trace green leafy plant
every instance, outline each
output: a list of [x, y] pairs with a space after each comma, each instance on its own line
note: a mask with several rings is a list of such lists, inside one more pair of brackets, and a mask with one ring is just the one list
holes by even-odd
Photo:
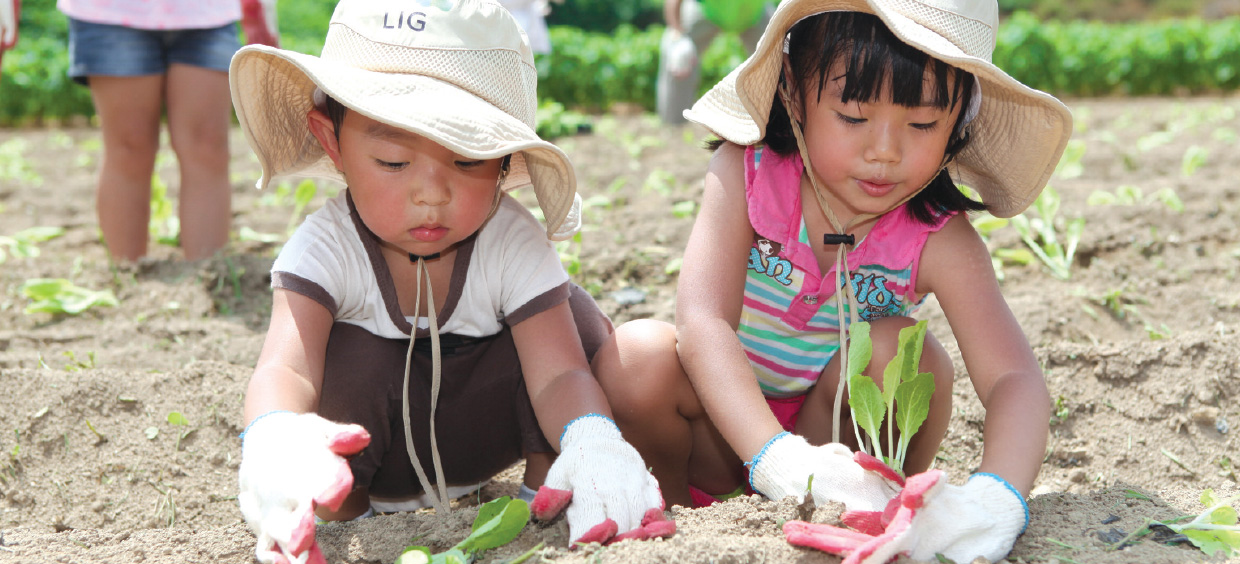
[[547, 140], [578, 134], [590, 129], [590, 119], [583, 114], [566, 109], [564, 105], [558, 102], [549, 100], [541, 100], [537, 112], [536, 134], [540, 137]]
[[41, 313], [66, 314], [75, 315], [97, 306], [115, 306], [119, 303], [110, 290], [95, 291], [76, 286], [66, 279], [37, 278], [25, 280], [21, 292], [32, 301], [25, 309], [26, 314]]
[[18, 257], [37, 257], [41, 253], [36, 244], [64, 235], [65, 231], [62, 227], [45, 227], [28, 228], [18, 232], [11, 236], [0, 236], [0, 264], [6, 262], [9, 256]]
[[1012, 218], [1012, 225], [1016, 228], [1022, 239], [1030, 249], [1049, 269], [1054, 277], [1063, 280], [1069, 279], [1071, 274], [1070, 270], [1077, 246], [1083, 233], [1085, 220], [1082, 216], [1067, 221], [1061, 234], [1055, 226], [1061, 201], [1059, 195], [1051, 186], [1047, 186], [1035, 202], [1032, 209], [1038, 213], [1037, 217], [1030, 217], [1028, 211]]
[[1208, 150], [1198, 145], [1193, 145], [1187, 148], [1182, 158], [1181, 169], [1182, 176], [1187, 177], [1191, 176], [1202, 166], [1206, 164], [1209, 154]]
[[29, 161], [25, 158], [24, 154], [29, 145], [27, 141], [19, 136], [0, 144], [0, 180], [16, 182], [33, 186], [40, 186], [44, 180], [29, 165]]
[[1166, 524], [1169, 528], [1188, 537], [1191, 542], [1209, 556], [1221, 551], [1227, 558], [1240, 551], [1240, 529], [1236, 509], [1230, 505], [1239, 498], [1240, 494], [1224, 499], [1217, 498], [1212, 489], [1206, 489], [1199, 498], [1201, 503], [1207, 507], [1191, 521], [1184, 524]]
[[295, 230], [297, 226], [301, 221], [304, 210], [311, 202], [318, 193], [318, 189], [317, 185], [313, 180], [305, 179], [300, 182], [296, 187], [293, 193], [293, 203], [294, 207], [288, 224], [285, 231], [290, 234]]
[[1089, 205], [1134, 205], [1140, 203], [1151, 203], [1158, 202], [1163, 204], [1173, 211], [1179, 213], [1184, 211], [1184, 204], [1173, 188], [1162, 188], [1147, 196], [1143, 192], [1139, 187], [1132, 185], [1120, 185], [1112, 192], [1098, 190], [1092, 191], [1085, 202]]
[[[881, 391], [873, 379], [863, 373], [871, 359], [872, 347], [869, 322], [856, 322], [849, 327], [849, 367], [848, 376], [849, 402], [854, 422], [865, 431], [870, 440], [868, 451], [898, 471], [903, 467], [909, 443], [928, 415], [931, 397], [935, 389], [934, 374], [927, 372], [918, 372], [928, 322], [924, 320], [899, 331], [897, 352], [883, 370]], [[884, 417], [887, 421], [886, 432], [887, 454], [883, 453], [880, 440]], [[866, 448], [865, 442], [858, 431], [858, 444]], [[899, 429], [899, 439], [894, 438], [895, 427]]]
[[[479, 553], [508, 543], [517, 537], [529, 520], [530, 514], [529, 506], [525, 501], [504, 496], [480, 506], [472, 527], [472, 532], [464, 539], [445, 552], [432, 554], [429, 548], [424, 546], [407, 546], [395, 560], [395, 564], [467, 564], [474, 561]], [[533, 553], [533, 549], [522, 558], [526, 558]]]
[[150, 208], [149, 231], [158, 243], [168, 246], [179, 246], [180, 224], [174, 210], [174, 205], [168, 197], [168, 191], [167, 186], [157, 172], [152, 175], [151, 185]]
[[[1001, 281], [1005, 279], [1005, 264], [1027, 265], [1037, 260], [1031, 252], [1024, 248], [1014, 249], [1000, 247], [991, 249], [991, 261], [997, 279]], [[1004, 218], [998, 218], [984, 212], [971, 219], [972, 224], [987, 246], [991, 248], [990, 237], [992, 233], [1009, 225], [1011, 220]]]

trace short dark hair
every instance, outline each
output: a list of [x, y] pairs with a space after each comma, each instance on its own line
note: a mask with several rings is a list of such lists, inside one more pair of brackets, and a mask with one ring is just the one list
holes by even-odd
[[[969, 107], [976, 78], [971, 74], [932, 57], [898, 39], [876, 15], [857, 12], [828, 12], [804, 19], [790, 28], [788, 44], [789, 60], [796, 86], [792, 90], [808, 97], [816, 78], [819, 99], [830, 78], [844, 78], [842, 101], [872, 102], [880, 98], [886, 86], [893, 103], [909, 107], [929, 105], [939, 108]], [[967, 196], [958, 189], [947, 170], [943, 170], [920, 192], [912, 198], [906, 208], [913, 219], [931, 225], [940, 213], [985, 210], [986, 205]], [[779, 154], [794, 154], [799, 152], [785, 106], [777, 93], [770, 108], [765, 136], [760, 142]], [[968, 144], [969, 134], [962, 126], [966, 111], [962, 109], [946, 149], [945, 157], [953, 158]], [[924, 79], [928, 68], [933, 78], [930, 100], [922, 100], [926, 93]], [[829, 70], [836, 62], [844, 63], [841, 77], [827, 77]]]
[[333, 124], [335, 137], [339, 140], [340, 130], [342, 126], [348, 107], [336, 100], [330, 96], [325, 96], [325, 106], [323, 110]]

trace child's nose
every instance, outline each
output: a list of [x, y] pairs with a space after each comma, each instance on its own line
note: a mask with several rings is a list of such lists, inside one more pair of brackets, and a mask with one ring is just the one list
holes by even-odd
[[865, 157], [868, 162], [891, 163], [898, 162], [900, 158], [900, 144], [893, 125], [887, 124], [875, 124], [872, 129], [869, 141], [865, 151]]
[[433, 166], [423, 168], [424, 172], [415, 180], [411, 192], [411, 200], [415, 205], [436, 206], [445, 205], [451, 201], [451, 191], [447, 184], [445, 176], [442, 171]]

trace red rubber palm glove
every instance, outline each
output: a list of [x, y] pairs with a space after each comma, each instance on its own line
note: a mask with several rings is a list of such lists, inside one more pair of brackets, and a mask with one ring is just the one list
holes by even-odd
[[655, 478], [646, 468], [638, 452], [622, 438], [620, 430], [611, 419], [596, 413], [577, 418], [568, 424], [560, 441], [561, 452], [549, 471], [545, 485], [540, 487], [530, 507], [536, 519], [547, 521], [555, 518], [566, 506], [571, 538], [574, 543], [611, 542], [628, 539], [643, 539], [671, 536], [675, 531], [675, 523], [664, 518], [662, 496]]
[[843, 503], [849, 511], [879, 511], [899, 492], [903, 482], [901, 477], [880, 461], [864, 453], [855, 453], [839, 442], [813, 447], [801, 436], [784, 432], [772, 438], [749, 464], [751, 488], [772, 500], [779, 500], [791, 495], [802, 501], [812, 478], [812, 493], [817, 506], [832, 501]]
[[276, 15], [276, 0], [241, 0], [242, 10], [242, 16], [241, 25], [246, 37], [247, 44], [260, 44], [275, 47], [279, 47], [278, 29]]
[[238, 496], [241, 512], [257, 538], [255, 555], [263, 564], [322, 563], [326, 562], [315, 540], [315, 506], [323, 505], [336, 510], [352, 490], [353, 478], [345, 457], [361, 451], [370, 441], [369, 433], [361, 426], [336, 424], [312, 413], [298, 414], [286, 411], [273, 411], [255, 418], [243, 434], [242, 460], [239, 472], [240, 491]]
[[1011, 485], [994, 474], [975, 473], [965, 486], [950, 485], [942, 471], [931, 470], [908, 479], [904, 489], [881, 515], [872, 512], [846, 513], [842, 520], [852, 529], [795, 521], [786, 522], [783, 529], [788, 541], [795, 545], [811, 547], [845, 557], [844, 564], [884, 564], [902, 553], [916, 560], [934, 560], [937, 553], [957, 562], [969, 562], [980, 556], [996, 562], [1006, 556], [1028, 523], [1028, 509], [1023, 499]]

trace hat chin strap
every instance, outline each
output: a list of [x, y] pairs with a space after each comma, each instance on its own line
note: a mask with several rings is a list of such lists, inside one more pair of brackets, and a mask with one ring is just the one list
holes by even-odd
[[[801, 105], [795, 104], [787, 86], [787, 81], [779, 81], [778, 92], [785, 107], [800, 154], [805, 174], [810, 180], [819, 207], [836, 233], [824, 233], [824, 245], [837, 244], [835, 266], [837, 277], [835, 297], [837, 323], [839, 327], [839, 353], [841, 357], [839, 382], [837, 386], [833, 409], [832, 442], [840, 442], [840, 429], [842, 402], [849, 380], [848, 326], [857, 321], [859, 305], [851, 280], [851, 272], [848, 263], [846, 246], [856, 244], [855, 236], [848, 232], [855, 226], [885, 214], [903, 205], [923, 190], [937, 177], [938, 173], [931, 176], [922, 187], [911, 193], [883, 212], [859, 214], [853, 217], [846, 225], [842, 225], [831, 209], [824, 195], [824, 184], [813, 168], [797, 115]], [[850, 417], [858, 445], [865, 449], [856, 419]], [[946, 167], [950, 160], [946, 155], [939, 171]], [[845, 293], [849, 308], [844, 309]]]
[[[407, 253], [411, 262], [416, 264], [415, 284], [416, 288], [414, 308], [415, 316], [421, 307], [421, 291], [424, 280], [427, 291], [427, 314], [432, 350], [432, 377], [430, 419], [430, 445], [438, 492], [430, 483], [414, 447], [410, 420], [409, 385], [413, 353], [417, 335], [416, 321], [410, 333], [410, 340], [407, 352], [402, 391], [402, 412], [406, 446], [409, 457], [424, 492], [430, 497], [437, 514], [445, 515], [450, 512], [448, 489], [444, 476], [440, 453], [438, 449], [435, 428], [435, 417], [441, 384], [441, 356], [440, 337], [429, 269], [425, 261], [439, 258], [441, 253], [422, 255]], [[505, 158], [496, 186], [496, 192], [485, 224], [497, 211], [503, 194], [502, 187], [508, 173], [509, 157]]]

